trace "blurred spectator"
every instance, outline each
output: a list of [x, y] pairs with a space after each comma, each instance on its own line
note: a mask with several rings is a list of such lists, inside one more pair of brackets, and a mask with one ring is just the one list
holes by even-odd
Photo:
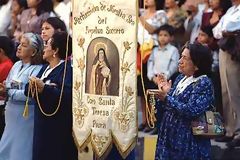
[[50, 14], [53, 10], [53, 4], [51, 0], [40, 0], [42, 1], [36, 0], [27, 0], [27, 2], [29, 9], [23, 11], [20, 20], [20, 25], [21, 31], [22, 33], [31, 32], [39, 34], [41, 33], [41, 26], [44, 20], [45, 21], [50, 15]]
[[[144, 130], [146, 126], [147, 127], [146, 131], [150, 131], [151, 130], [146, 124], [145, 109], [145, 104], [144, 93], [142, 84], [141, 79], [141, 64], [142, 66], [142, 73], [143, 81], [146, 82], [147, 80], [147, 61], [152, 51], [153, 46], [158, 44], [157, 41], [157, 35], [153, 33], [155, 33], [156, 29], [163, 25], [167, 23], [167, 19], [166, 14], [164, 10], [162, 10], [163, 6], [163, 1], [155, 0], [146, 0], [144, 1], [146, 9], [140, 10], [138, 30], [138, 35], [137, 35], [139, 46], [137, 55], [138, 61], [137, 60], [138, 72], [137, 84], [138, 86], [138, 94], [141, 98], [142, 114], [142, 124], [139, 125], [139, 131], [140, 131]], [[146, 83], [143, 85], [147, 85]], [[140, 60], [142, 59], [143, 61]]]
[[167, 15], [168, 21], [167, 23], [173, 27], [174, 27], [175, 33], [175, 37], [174, 44], [180, 51], [180, 49], [185, 42], [186, 41], [184, 35], [185, 31], [184, 26], [184, 21], [186, 20], [187, 16], [187, 12], [181, 8], [182, 4], [186, 1], [170, 0], [165, 0], [165, 8]]
[[202, 26], [199, 33], [197, 40], [197, 42], [207, 46], [211, 49], [212, 56], [213, 60], [212, 67], [212, 75], [211, 77], [213, 82], [215, 99], [214, 100], [214, 105], [216, 108], [218, 112], [223, 113], [222, 104], [221, 85], [221, 83], [219, 69], [219, 60], [218, 51], [213, 48], [211, 48], [211, 44], [213, 43], [214, 39], [212, 29], [214, 28], [211, 26]]
[[205, 0], [205, 1], [197, 3], [194, 1], [193, 0], [191, 4], [189, 1], [187, 5], [185, 3], [185, 7], [188, 14], [188, 16], [184, 23], [184, 27], [186, 31], [186, 37], [189, 37], [190, 39], [190, 43], [193, 43], [196, 39], [199, 33], [200, 27], [201, 25], [203, 12], [206, 10], [208, 10], [209, 5], [208, 0]]
[[[213, 30], [214, 36], [215, 38], [220, 39], [219, 43], [220, 47], [219, 58], [219, 64], [221, 81], [222, 91], [223, 113], [225, 123], [226, 133], [222, 139], [218, 139], [218, 141], [228, 141], [233, 139], [233, 143], [238, 142], [240, 146], [240, 133], [236, 131], [240, 129], [240, 93], [239, 95], [240, 87], [240, 81], [239, 77], [240, 73], [240, 66], [239, 59], [234, 59], [239, 55], [239, 51], [236, 47], [239, 47], [240, 39], [239, 41], [240, 23], [240, 0], [232, 0], [233, 5], [220, 20], [219, 22]], [[234, 47], [237, 52], [231, 52], [234, 51]]]
[[158, 47], [154, 47], [152, 52], [148, 60], [148, 64], [147, 73], [148, 79], [154, 83], [153, 86], [156, 86], [153, 88], [157, 88], [156, 82], [156, 76], [159, 74], [164, 74], [168, 80], [169, 79], [170, 79], [173, 74], [177, 71], [179, 56], [179, 54], [177, 48], [170, 44], [170, 43], [173, 38], [174, 34], [174, 30], [172, 26], [166, 24], [162, 26], [156, 31], [158, 35], [158, 43], [159, 43]]
[[64, 22], [57, 17], [50, 17], [45, 21], [44, 21], [42, 25], [42, 29], [41, 36], [45, 43], [46, 45], [47, 43], [47, 42], [52, 36], [55, 32], [60, 31], [66, 31], [66, 27]]
[[[189, 6], [192, 6], [190, 5], [194, 6], [198, 6], [200, 4], [204, 4], [204, 3], [208, 4], [209, 0], [186, 0], [182, 6], [182, 10], [183, 9], [187, 11]], [[208, 6], [205, 7], [208, 8]]]
[[200, 25], [205, 26], [213, 26], [217, 25], [217, 24], [221, 18], [231, 6], [232, 4], [231, 5], [231, 0], [211, 0], [209, 5], [210, 5], [211, 10], [207, 12], [204, 12], [202, 16], [202, 24]]
[[27, 1], [25, 0], [13, 0], [11, 10], [11, 25], [9, 35], [11, 37], [13, 37], [16, 42], [19, 42], [21, 37], [20, 38], [21, 33], [20, 24], [20, 19], [22, 11], [26, 9], [27, 7]]
[[11, 10], [12, 0], [0, 0], [0, 36], [5, 36], [7, 35], [7, 31], [11, 21], [11, 19], [9, 18], [11, 14]]
[[58, 18], [60, 18], [65, 24], [67, 28], [68, 31], [69, 29], [69, 24], [70, 8], [71, 2], [65, 3], [64, 0], [52, 0], [53, 4], [53, 8], [54, 12]]
[[[173, 38], [174, 30], [172, 26], [166, 24], [166, 25], [161, 26], [156, 32], [158, 35], [158, 43], [159, 43], [158, 47], [154, 47], [152, 52], [148, 60], [147, 69], [147, 74], [149, 83], [147, 87], [149, 89], [157, 89], [157, 79], [158, 75], [162, 74], [169, 80], [177, 71], [179, 58], [180, 56], [176, 47], [170, 44]], [[160, 122], [158, 120], [160, 119], [157, 119], [156, 126], [152, 132], [150, 133], [153, 134], [157, 134], [157, 132], [158, 126]]]
[[141, 46], [145, 41], [145, 43], [147, 42], [148, 43], [153, 40], [155, 45], [156, 43], [157, 45], [157, 35], [155, 34], [154, 33], [158, 27], [159, 27], [162, 25], [167, 23], [167, 19], [166, 14], [164, 10], [162, 10], [163, 5], [162, 2], [161, 2], [157, 0], [145, 0], [145, 5], [146, 9], [140, 9], [139, 18], [140, 22], [138, 28], [138, 42]]
[[201, 36], [202, 34], [204, 38], [204, 33], [208, 35], [208, 37], [211, 37], [211, 40], [207, 42], [208, 45], [212, 51], [213, 55], [213, 60], [212, 71], [213, 73], [212, 78], [214, 87], [215, 101], [215, 105], [218, 111], [222, 114], [223, 114], [222, 102], [221, 87], [221, 82], [219, 70], [219, 53], [218, 49], [217, 41], [212, 35], [212, 28], [217, 25], [220, 19], [226, 12], [231, 6], [231, 0], [211, 0], [209, 6], [210, 6], [210, 10], [209, 8], [208, 11], [203, 12], [202, 19], [202, 23], [201, 25], [202, 31], [200, 34]]
[[11, 60], [12, 59], [10, 59], [14, 49], [14, 45], [12, 41], [8, 37], [2, 36], [0, 36], [0, 83], [4, 83], [3, 82], [7, 77], [10, 70], [13, 64]]
[[[9, 72], [13, 65], [13, 64], [9, 57], [13, 51], [14, 45], [10, 38], [4, 36], [0, 36], [0, 84], [4, 82], [7, 77]], [[5, 105], [6, 95], [0, 95], [0, 140], [1, 138], [5, 124], [4, 119], [4, 109]], [[1, 87], [0, 89], [1, 91]]]
[[[227, 9], [229, 9], [230, 8], [232, 4], [231, 5], [231, 0], [211, 0], [210, 3], [211, 10], [210, 8], [207, 13], [206, 11], [205, 11], [202, 16], [202, 25], [200, 26], [205, 27], [209, 26], [211, 27], [215, 27], [218, 23], [221, 17], [226, 13]], [[219, 49], [217, 43], [217, 39], [214, 39], [208, 46], [213, 50], [217, 50]]]

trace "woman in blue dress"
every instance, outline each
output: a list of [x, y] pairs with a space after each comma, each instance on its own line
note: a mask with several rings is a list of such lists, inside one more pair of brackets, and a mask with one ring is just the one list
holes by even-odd
[[208, 76], [210, 75], [212, 59], [210, 50], [206, 47], [199, 44], [189, 44], [184, 47], [181, 58], [179, 61], [179, 71], [180, 73], [172, 87], [171, 81], [167, 81], [162, 75], [159, 75], [158, 83], [157, 106], [162, 112], [155, 156], [155, 160], [206, 160], [210, 159], [210, 139], [198, 137], [193, 135], [191, 127], [191, 121], [205, 112], [213, 102], [214, 97], [213, 92], [213, 87], [210, 79]]
[[[25, 89], [25, 94], [27, 95], [30, 87], [29, 84], [37, 85], [37, 88], [33, 87], [38, 93], [38, 98], [35, 94], [35, 98], [37, 102], [35, 110], [34, 125], [33, 152], [33, 160], [77, 160], [77, 150], [73, 140], [72, 131], [72, 68], [70, 62], [67, 62], [66, 67], [66, 72], [65, 77], [63, 82], [65, 66], [65, 62], [66, 52], [71, 53], [72, 42], [70, 36], [67, 42], [68, 36], [66, 32], [56, 32], [48, 41], [45, 47], [43, 57], [48, 63], [42, 67], [37, 77], [31, 77], [30, 82]], [[63, 91], [61, 96], [62, 86], [63, 84]], [[68, 49], [66, 46], [68, 41]]]
[[8, 96], [8, 100], [6, 104], [5, 116], [5, 120], [6, 124], [2, 138], [0, 142], [0, 160], [32, 160], [32, 146], [33, 140], [34, 118], [34, 103], [32, 99], [29, 100], [29, 113], [28, 117], [23, 117], [24, 108], [26, 100], [26, 96], [24, 94], [24, 90], [25, 86], [28, 82], [30, 76], [36, 76], [41, 68], [43, 48], [44, 48], [42, 38], [38, 35], [31, 33], [25, 33], [22, 37], [16, 53], [16, 56], [21, 60], [14, 64], [6, 80], [5, 84], [0, 84], [1, 92], [7, 92]]

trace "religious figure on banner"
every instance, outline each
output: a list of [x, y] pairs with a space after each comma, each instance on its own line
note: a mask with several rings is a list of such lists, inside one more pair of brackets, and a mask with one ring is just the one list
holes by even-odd
[[86, 71], [85, 89], [86, 93], [98, 95], [119, 96], [119, 54], [118, 50], [116, 46], [110, 39], [103, 37], [98, 37], [94, 39], [90, 42], [90, 43], [87, 50]]
[[[106, 53], [106, 47], [105, 45], [101, 46], [103, 47], [93, 50], [98, 52], [93, 62], [92, 66], [90, 82], [89, 90], [91, 94], [104, 95], [108, 95], [109, 93], [109, 88], [111, 81], [111, 72], [110, 65], [109, 63], [105, 51]], [[98, 44], [95, 45], [97, 46]], [[98, 47], [94, 47], [96, 48]]]

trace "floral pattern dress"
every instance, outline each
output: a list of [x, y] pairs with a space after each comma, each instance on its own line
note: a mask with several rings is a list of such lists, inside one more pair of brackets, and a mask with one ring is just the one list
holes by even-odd
[[206, 111], [210, 105], [213, 101], [213, 89], [211, 80], [207, 76], [203, 76], [196, 81], [188, 85], [181, 93], [177, 94], [173, 94], [180, 80], [185, 76], [179, 75], [176, 80], [172, 88], [166, 98], [164, 102], [157, 101], [157, 109], [161, 110], [162, 114], [158, 136], [155, 158], [157, 160], [206, 160], [210, 159], [210, 139], [193, 136], [191, 128], [191, 121]]

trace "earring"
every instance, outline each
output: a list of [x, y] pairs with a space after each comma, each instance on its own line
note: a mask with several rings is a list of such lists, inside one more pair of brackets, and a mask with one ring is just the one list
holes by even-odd
[[57, 55], [53, 54], [53, 58], [57, 57], [55, 56]]

